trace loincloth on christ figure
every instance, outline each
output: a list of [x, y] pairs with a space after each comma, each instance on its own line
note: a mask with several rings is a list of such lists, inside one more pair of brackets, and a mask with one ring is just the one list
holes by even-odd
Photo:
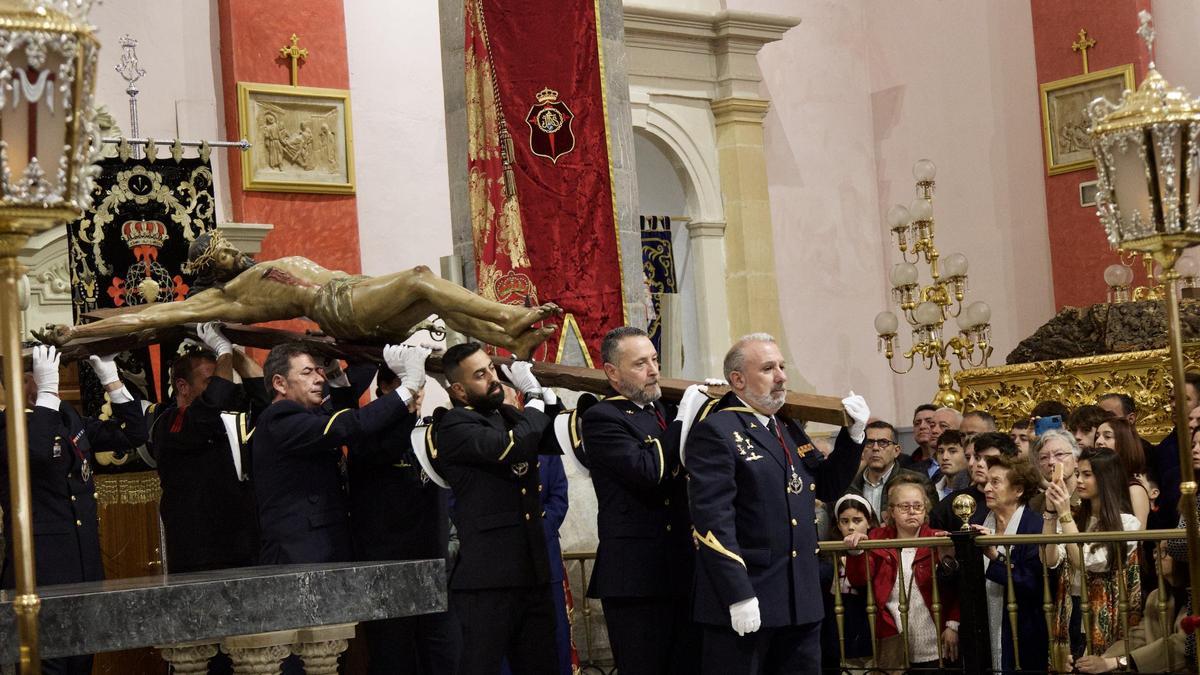
[[315, 295], [311, 308], [308, 313], [308, 318], [318, 324], [324, 333], [338, 339], [354, 340], [391, 337], [382, 335], [370, 330], [365, 330], [357, 323], [353, 303], [353, 290], [355, 286], [372, 278], [365, 275], [352, 275], [332, 278], [320, 286]]

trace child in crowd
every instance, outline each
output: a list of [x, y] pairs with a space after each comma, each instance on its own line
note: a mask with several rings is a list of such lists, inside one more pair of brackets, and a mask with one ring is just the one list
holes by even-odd
[[[850, 669], [869, 668], [873, 651], [867, 615], [867, 595], [865, 586], [855, 586], [850, 584], [846, 576], [845, 564], [839, 566], [839, 577], [835, 582], [840, 586], [843, 608], [846, 664]], [[873, 510], [867, 500], [857, 495], [847, 494], [837, 501], [834, 508], [836, 523], [842, 538], [858, 533], [865, 535], [879, 524]]]

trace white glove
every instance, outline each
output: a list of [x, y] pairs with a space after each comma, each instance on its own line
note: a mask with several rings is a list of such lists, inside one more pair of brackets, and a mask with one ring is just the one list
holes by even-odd
[[557, 404], [558, 400], [556, 393], [549, 387], [544, 387], [542, 390], [543, 400], [547, 406], [552, 406]]
[[719, 378], [705, 378], [703, 383], [707, 386], [728, 386], [728, 382], [726, 380]]
[[854, 422], [848, 429], [851, 440], [857, 444], [862, 443], [865, 438], [865, 429], [870, 416], [870, 410], [863, 396], [857, 395], [851, 390], [846, 398], [842, 399], [843, 407]]
[[89, 362], [93, 370], [103, 387], [113, 383], [119, 381], [118, 371], [114, 359], [116, 355], [111, 354], [103, 356], [89, 355]]
[[217, 322], [207, 322], [197, 326], [197, 331], [198, 335], [205, 345], [215, 353], [218, 358], [224, 355], [232, 353], [233, 346], [230, 340], [223, 335], [220, 326]]
[[400, 345], [386, 345], [383, 352], [385, 363], [400, 379], [401, 386], [409, 390], [414, 395], [423, 388], [426, 378], [425, 361], [433, 351], [429, 347], [400, 344]]
[[39, 395], [45, 393], [57, 397], [59, 388], [59, 369], [60, 357], [55, 347], [47, 345], [36, 345], [32, 351], [33, 375]]
[[528, 361], [518, 361], [513, 362], [511, 367], [506, 364], [502, 364], [501, 368], [503, 373], [514, 386], [524, 394], [541, 391], [542, 387], [532, 372], [532, 363]]
[[746, 600], [734, 603], [730, 607], [731, 625], [735, 632], [740, 636], [755, 632], [761, 627], [761, 621], [759, 603], [756, 596]]

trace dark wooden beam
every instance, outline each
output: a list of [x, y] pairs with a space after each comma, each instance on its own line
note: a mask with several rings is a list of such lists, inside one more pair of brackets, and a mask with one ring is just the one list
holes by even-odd
[[[321, 333], [302, 333], [255, 325], [225, 324], [222, 331], [234, 343], [242, 346], [268, 349], [285, 342], [299, 342], [315, 353], [334, 358], [382, 363], [382, 344], [339, 342]], [[65, 360], [86, 359], [88, 355], [113, 353], [141, 347], [158, 342], [179, 339], [185, 335], [195, 337], [195, 323], [166, 329], [136, 332], [117, 337], [74, 340], [60, 350]], [[596, 394], [608, 394], [612, 391], [603, 370], [537, 362], [532, 370], [543, 385]], [[843, 426], [849, 425], [849, 421], [838, 397], [788, 392], [783, 412], [794, 419]], [[677, 402], [693, 381], [677, 379], [660, 379], [664, 400]], [[425, 366], [430, 373], [443, 373], [440, 357], [433, 355]], [[124, 312], [119, 310], [102, 310], [88, 315], [98, 318]], [[728, 387], [710, 387], [709, 394], [719, 396], [727, 392]], [[511, 361], [497, 358], [497, 363]]]

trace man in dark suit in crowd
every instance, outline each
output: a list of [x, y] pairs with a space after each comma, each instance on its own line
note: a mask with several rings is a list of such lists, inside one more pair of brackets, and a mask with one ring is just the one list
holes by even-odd
[[582, 418], [582, 434], [598, 505], [599, 544], [587, 596], [601, 599], [616, 666], [623, 675], [693, 673], [699, 669], [699, 635], [689, 613], [694, 551], [691, 540], [691, 522], [687, 502], [687, 484], [678, 453], [680, 423], [667, 424], [676, 417], [675, 409], [662, 403], [657, 351], [645, 332], [637, 327], [621, 327], [608, 332], [601, 345], [602, 365], [614, 394], [589, 408]]
[[[300, 344], [283, 344], [272, 348], [264, 366], [264, 377], [274, 396], [273, 402], [260, 416], [253, 435], [252, 468], [260, 529], [260, 564], [339, 562], [353, 559], [346, 499], [341, 477], [342, 446], [380, 432], [400, 422], [409, 412], [408, 407], [416, 393], [403, 387], [357, 410], [344, 408], [330, 415], [322, 407], [327, 373]], [[384, 362], [396, 372], [423, 366], [429, 349], [389, 344], [383, 349]], [[350, 390], [348, 379], [339, 371], [335, 387]]]
[[[36, 579], [38, 586], [103, 580], [104, 574], [100, 551], [98, 517], [92, 469], [95, 451], [131, 451], [147, 440], [147, 424], [140, 404], [121, 382], [112, 356], [90, 356], [89, 362], [112, 404], [113, 418], [106, 420], [84, 417], [59, 399], [59, 357], [54, 347], [38, 346], [33, 349], [33, 370], [25, 375], [26, 411]], [[92, 654], [42, 660], [43, 673], [91, 675]], [[0, 501], [8, 508], [11, 504], [6, 431], [7, 410], [0, 428], [0, 450], [3, 454], [0, 477]], [[11, 549], [5, 555], [1, 586], [11, 589], [16, 584]], [[11, 507], [6, 509], [5, 531], [11, 530]]]
[[[354, 366], [347, 368], [354, 393], [364, 391], [374, 376], [379, 399], [401, 389], [414, 394], [408, 412], [391, 425], [350, 444], [347, 464], [352, 536], [357, 561], [448, 559], [448, 492], [430, 480], [415, 457], [411, 435], [419, 416], [425, 381], [424, 367], [399, 374], [385, 366], [366, 368]], [[369, 673], [381, 675], [397, 673], [431, 675], [456, 672], [459, 654], [457, 630], [448, 612], [432, 614], [372, 621], [362, 624], [370, 655]]]
[[503, 372], [527, 400], [523, 412], [503, 404], [504, 392], [491, 358], [478, 343], [464, 343], [448, 349], [442, 362], [454, 407], [439, 417], [434, 430], [433, 466], [449, 484], [454, 496], [453, 519], [461, 545], [450, 576], [450, 608], [462, 631], [463, 652], [458, 673], [465, 675], [495, 675], [505, 657], [515, 673], [526, 675], [550, 675], [558, 673], [552, 591], [540, 493], [538, 457], [551, 418], [544, 413], [546, 403], [554, 404], [553, 392], [540, 386], [528, 362], [517, 361]]
[[[816, 485], [812, 471], [825, 459], [799, 427], [788, 425], [776, 415], [785, 401], [787, 377], [782, 354], [771, 335], [753, 334], [739, 339], [725, 356], [724, 371], [732, 391], [722, 399], [717, 409], [692, 428], [685, 447], [691, 509], [698, 552], [694, 593], [694, 618], [703, 624], [701, 672], [724, 675], [747, 674], [819, 673], [821, 665], [820, 628], [824, 613], [819, 586], [815, 505]], [[869, 411], [862, 397], [852, 395], [843, 401], [854, 422], [849, 432], [854, 443], [862, 443]]]
[[[162, 489], [160, 511], [165, 533], [167, 569], [173, 573], [220, 569], [253, 565], [258, 557], [258, 530], [252, 483], [248, 482], [249, 458], [245, 453], [256, 416], [269, 404], [258, 364], [235, 349], [216, 323], [200, 324], [197, 333], [209, 351], [190, 352], [177, 358], [171, 367], [174, 400], [162, 406], [152, 406], [148, 412], [152, 418], [150, 450], [156, 461]], [[243, 379], [240, 386], [232, 382], [235, 367]]]

